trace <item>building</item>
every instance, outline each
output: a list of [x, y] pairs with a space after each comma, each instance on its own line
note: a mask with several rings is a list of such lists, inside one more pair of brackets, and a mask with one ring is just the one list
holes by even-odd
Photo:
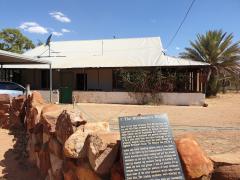
[[[141, 68], [150, 69], [155, 67], [159, 67], [163, 70], [170, 70], [179, 73], [185, 73], [189, 78], [187, 87], [178, 89], [163, 89], [159, 92], [165, 104], [177, 104], [181, 105], [200, 104], [204, 101], [205, 96], [206, 78], [207, 68], [210, 64], [168, 56], [163, 53], [163, 47], [159, 37], [152, 37], [148, 38], [139, 38], [119, 39], [99, 40], [77, 41], [67, 41], [51, 42], [50, 47], [42, 45], [25, 53], [24, 55], [52, 62], [53, 76], [52, 78], [55, 97], [59, 89], [61, 95], [60, 100], [61, 102], [71, 101], [71, 92], [77, 102], [119, 103], [137, 103], [136, 99], [134, 100], [124, 88], [118, 75], [119, 69], [134, 69]], [[43, 93], [49, 89], [49, 74], [48, 65], [5, 65], [5, 79], [13, 80], [23, 85], [30, 84], [32, 89], [40, 90]], [[70, 92], [68, 98], [64, 96], [64, 91]]]

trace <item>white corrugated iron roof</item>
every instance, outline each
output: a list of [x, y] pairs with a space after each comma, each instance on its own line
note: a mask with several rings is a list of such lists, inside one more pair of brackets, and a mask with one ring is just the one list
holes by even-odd
[[0, 50], [0, 64], [50, 64], [50, 62], [48, 62], [48, 61], [37, 58], [31, 57], [24, 55], [10, 52], [6, 51]]
[[[24, 55], [49, 61], [52, 63], [52, 69], [79, 68], [88, 68], [111, 67], [138, 67], [161, 66], [205, 66], [210, 64], [190, 60], [166, 56], [163, 52], [163, 49], [160, 37], [150, 37], [148, 38], [140, 38], [118, 39], [101, 40], [75, 41], [67, 41], [51, 42], [50, 54], [51, 56], [49, 58], [49, 53], [48, 46], [43, 45], [36, 48], [25, 53]], [[11, 66], [11, 68], [34, 68], [38, 69], [45, 68], [49, 67], [45, 65], [34, 65], [30, 66], [26, 65], [17, 65], [15, 66]]]

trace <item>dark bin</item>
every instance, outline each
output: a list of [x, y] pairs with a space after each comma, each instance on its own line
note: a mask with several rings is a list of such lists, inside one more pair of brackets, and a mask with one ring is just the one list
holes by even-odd
[[72, 88], [70, 87], [60, 87], [60, 103], [72, 103]]

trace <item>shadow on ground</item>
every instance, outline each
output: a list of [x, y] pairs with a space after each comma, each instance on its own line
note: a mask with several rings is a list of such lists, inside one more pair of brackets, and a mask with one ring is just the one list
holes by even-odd
[[[9, 134], [14, 136], [14, 144], [13, 149], [10, 149], [4, 153], [4, 159], [0, 162], [0, 166], [4, 168], [2, 172], [3, 176], [1, 178], [0, 176], [0, 180], [29, 180], [27, 179], [41, 180], [40, 174], [36, 166], [35, 166], [31, 164], [27, 161], [28, 155], [26, 151], [27, 141], [27, 135], [23, 127], [19, 127], [15, 128], [11, 128]], [[4, 143], [0, 145], [4, 146]]]

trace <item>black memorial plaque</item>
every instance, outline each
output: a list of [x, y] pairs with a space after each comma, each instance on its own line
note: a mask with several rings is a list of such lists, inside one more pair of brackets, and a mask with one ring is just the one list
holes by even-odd
[[167, 115], [163, 114], [164, 115], [150, 115], [142, 116], [120, 117], [119, 119], [122, 147], [124, 165], [125, 177], [126, 180], [168, 180], [184, 180], [184, 176], [182, 170], [178, 155], [173, 138], [171, 130], [169, 127]]

